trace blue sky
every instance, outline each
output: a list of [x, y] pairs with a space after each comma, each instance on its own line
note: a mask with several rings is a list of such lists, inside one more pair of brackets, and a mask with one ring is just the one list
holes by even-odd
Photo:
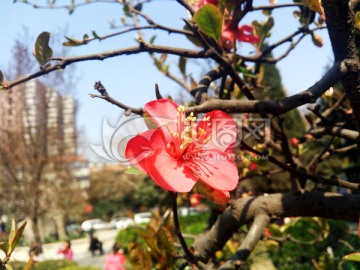
[[[78, 128], [83, 131], [86, 139], [81, 139], [87, 149], [89, 143], [97, 144], [101, 143], [102, 122], [106, 117], [113, 125], [119, 118], [122, 111], [108, 103], [98, 99], [92, 99], [87, 94], [94, 93], [93, 86], [95, 81], [101, 81], [113, 97], [126, 104], [137, 107], [142, 106], [146, 102], [155, 98], [154, 86], [157, 82], [163, 94], [173, 94], [179, 91], [179, 86], [162, 76], [155, 68], [149, 56], [145, 54], [118, 57], [101, 61], [87, 62], [76, 64], [77, 85], [73, 92], [79, 102], [78, 119]], [[100, 35], [111, 33], [108, 22], [112, 19], [119, 24], [119, 20], [122, 15], [122, 9], [118, 5], [108, 4], [92, 4], [78, 9], [70, 16], [66, 10], [52, 10], [34, 9], [27, 5], [19, 3], [13, 4], [13, 0], [1, 0], [0, 7], [0, 28], [2, 36], [0, 55], [0, 69], [4, 71], [11, 60], [11, 52], [15, 39], [22, 31], [23, 26], [27, 27], [31, 36], [35, 39], [37, 35], [44, 31], [54, 32], [61, 27], [68, 26], [68, 36], [81, 39], [84, 33], [90, 34], [94, 30]], [[331, 64], [332, 52], [326, 30], [317, 31], [324, 41], [324, 45], [321, 49], [312, 44], [310, 36], [306, 37], [294, 51], [277, 65], [281, 72], [283, 85], [289, 94], [293, 94], [309, 87], [319, 79], [324, 72], [326, 66]], [[143, 12], [153, 15], [156, 22], [176, 27], [182, 27], [182, 18], [187, 18], [187, 14], [174, 0], [153, 2]], [[122, 36], [100, 42], [95, 41], [88, 46], [75, 47], [71, 49], [69, 55], [80, 55], [127, 47], [135, 44], [134, 40], [135, 32]], [[286, 9], [282, 9], [273, 13], [275, 20], [275, 26], [270, 41], [275, 41], [295, 31], [299, 26], [291, 11]], [[175, 35], [162, 34], [157, 36], [156, 43], [179, 47], [183, 45], [191, 49], [195, 48], [185, 40]], [[246, 18], [246, 22], [250, 22], [256, 19], [260, 21], [265, 17], [259, 12], [255, 12]], [[201, 69], [193, 64], [195, 79]], [[247, 45], [240, 45], [240, 52], [248, 50]], [[58, 4], [66, 4], [71, 0], [58, 0]], [[263, 5], [269, 1], [255, 1], [253, 2]], [[147, 32], [147, 38], [151, 37], [155, 32]], [[275, 53], [278, 54], [287, 47], [282, 47]], [[34, 1], [39, 4], [47, 2], [43, 0]], [[289, 1], [277, 1], [281, 4]]]

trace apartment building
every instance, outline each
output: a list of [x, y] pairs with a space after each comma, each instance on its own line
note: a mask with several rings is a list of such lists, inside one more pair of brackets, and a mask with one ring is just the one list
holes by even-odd
[[[23, 153], [24, 159], [28, 159], [28, 162], [19, 163], [19, 168], [13, 166], [13, 177], [17, 177], [20, 181], [31, 181], [31, 174], [35, 172], [32, 167], [36, 167], [41, 161], [46, 160], [46, 166], [42, 173], [45, 179], [41, 184], [45, 186], [42, 194], [49, 193], [43, 196], [43, 205], [49, 204], [48, 198], [52, 198], [52, 193], [59, 191], [66, 181], [70, 185], [77, 185], [82, 192], [78, 193], [80, 197], [85, 194], [85, 190], [89, 185], [89, 172], [87, 160], [77, 155], [76, 130], [76, 100], [71, 96], [63, 95], [55, 89], [49, 88], [37, 80], [32, 80], [14, 87], [8, 91], [0, 93], [0, 138], [4, 138], [0, 142], [4, 153], [8, 153], [10, 162], [17, 163], [17, 158], [21, 158]], [[57, 204], [54, 199], [49, 206], [49, 213], [44, 213], [40, 223], [42, 239], [50, 234], [56, 234], [63, 238], [66, 212], [61, 209], [56, 209]], [[3, 178], [10, 177], [1, 167]], [[22, 202], [18, 196], [17, 208]], [[31, 239], [30, 224], [27, 230]], [[30, 166], [28, 170], [23, 167]], [[24, 198], [24, 204], [28, 203]], [[58, 229], [54, 233], [54, 228]]]

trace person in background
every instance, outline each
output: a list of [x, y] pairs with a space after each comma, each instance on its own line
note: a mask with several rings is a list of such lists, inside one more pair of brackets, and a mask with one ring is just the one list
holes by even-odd
[[104, 270], [125, 270], [125, 262], [126, 260], [125, 255], [119, 244], [116, 243], [113, 245], [112, 252], [107, 255], [105, 262], [105, 266]]
[[89, 249], [93, 257], [94, 256], [95, 256], [97, 250], [99, 251], [100, 255], [103, 255], [104, 251], [103, 253], [102, 243], [97, 237], [95, 234], [93, 234], [90, 239], [90, 244]]
[[29, 256], [31, 259], [33, 264], [34, 263], [44, 260], [43, 259], [43, 257], [41, 255], [43, 254], [43, 250], [42, 249], [41, 244], [40, 244], [35, 241], [34, 241], [30, 243]]
[[71, 243], [68, 239], [65, 243], [64, 247], [59, 249], [57, 253], [59, 254], [63, 254], [64, 258], [68, 260], [72, 260], [73, 258], [73, 252], [71, 248]]

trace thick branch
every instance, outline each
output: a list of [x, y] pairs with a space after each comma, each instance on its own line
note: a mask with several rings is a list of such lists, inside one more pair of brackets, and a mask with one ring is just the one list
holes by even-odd
[[186, 110], [198, 113], [207, 112], [216, 109], [222, 110], [230, 113], [239, 113], [243, 112], [269, 114], [279, 115], [287, 112], [307, 103], [313, 103], [328, 89], [340, 80], [340, 79], [346, 71], [346, 69], [342, 63], [338, 61], [315, 85], [304, 91], [281, 100], [267, 100], [263, 101], [255, 100], [219, 100], [213, 99], [206, 101], [200, 105], [189, 108]]
[[[191, 112], [202, 113], [218, 109], [230, 113], [255, 113], [279, 115], [285, 113], [302, 105], [309, 103], [313, 103], [328, 89], [339, 80], [344, 72], [343, 67], [340, 63], [336, 63], [318, 82], [307, 90], [286, 98], [277, 101], [273, 100], [225, 100], [211, 99], [204, 102], [200, 105], [186, 108], [187, 113]], [[133, 112], [141, 115], [144, 111], [140, 108], [131, 108], [107, 96], [106, 98], [101, 96], [91, 95], [93, 97], [99, 97], [106, 100], [115, 105], [125, 110], [129, 109]], [[9, 84], [9, 87], [20, 83], [23, 81], [17, 81]], [[63, 65], [67, 65], [70, 64], [65, 61], [64, 60]], [[24, 81], [30, 80], [27, 76]], [[31, 77], [35, 76], [34, 74], [29, 76]], [[51, 72], [49, 71], [45, 73]]]
[[315, 191], [311, 192], [306, 192], [302, 194], [300, 192], [280, 193], [256, 197], [242, 198], [235, 201], [226, 210], [210, 230], [198, 236], [193, 245], [195, 249], [195, 256], [200, 260], [206, 262], [213, 256], [216, 251], [221, 249], [230, 238], [238, 229], [242, 225], [250, 223], [258, 214], [265, 214], [274, 219], [287, 217], [306, 216], [316, 216], [325, 218], [340, 219], [350, 221], [358, 221], [360, 209], [360, 195], [341, 195], [333, 193], [325, 193]]
[[229, 270], [236, 269], [244, 263], [251, 252], [253, 250], [263, 234], [268, 224], [269, 224], [270, 218], [267, 214], [260, 214], [256, 215], [253, 223], [250, 229], [245, 238], [236, 252], [230, 259], [219, 268], [221, 270]]
[[338, 136], [350, 140], [357, 142], [360, 142], [360, 139], [359, 132], [353, 130], [345, 129], [338, 127], [322, 127], [324, 128], [320, 128], [312, 130], [309, 133], [315, 136], [330, 135]]
[[323, 0], [322, 2], [324, 7], [329, 34], [334, 54], [335, 61], [342, 61], [346, 64], [348, 72], [342, 79], [341, 82], [347, 95], [353, 110], [353, 114], [359, 131], [360, 131], [360, 65], [355, 40], [355, 14], [354, 10], [359, 1], [329, 0]]

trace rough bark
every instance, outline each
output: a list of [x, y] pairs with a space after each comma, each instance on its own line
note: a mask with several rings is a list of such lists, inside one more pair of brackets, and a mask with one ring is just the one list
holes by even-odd
[[335, 62], [339, 62], [340, 61], [345, 63], [347, 70], [347, 74], [340, 80], [343, 86], [351, 105], [356, 123], [359, 131], [360, 129], [360, 65], [355, 40], [355, 11], [354, 13], [355, 6], [359, 4], [358, 0], [354, 1], [342, 0], [323, 0], [322, 2], [325, 12], [327, 25], [330, 39], [334, 54]]
[[359, 217], [360, 207], [360, 195], [341, 195], [334, 193], [325, 193], [316, 191], [302, 193], [298, 192], [282, 193], [239, 199], [233, 202], [220, 217], [211, 229], [200, 235], [196, 239], [193, 245], [195, 249], [195, 254], [198, 259], [205, 262], [214, 255], [216, 251], [221, 249], [230, 238], [242, 225], [250, 223], [258, 215], [267, 215], [272, 219], [301, 216], [314, 216], [351, 221], [357, 221]]

